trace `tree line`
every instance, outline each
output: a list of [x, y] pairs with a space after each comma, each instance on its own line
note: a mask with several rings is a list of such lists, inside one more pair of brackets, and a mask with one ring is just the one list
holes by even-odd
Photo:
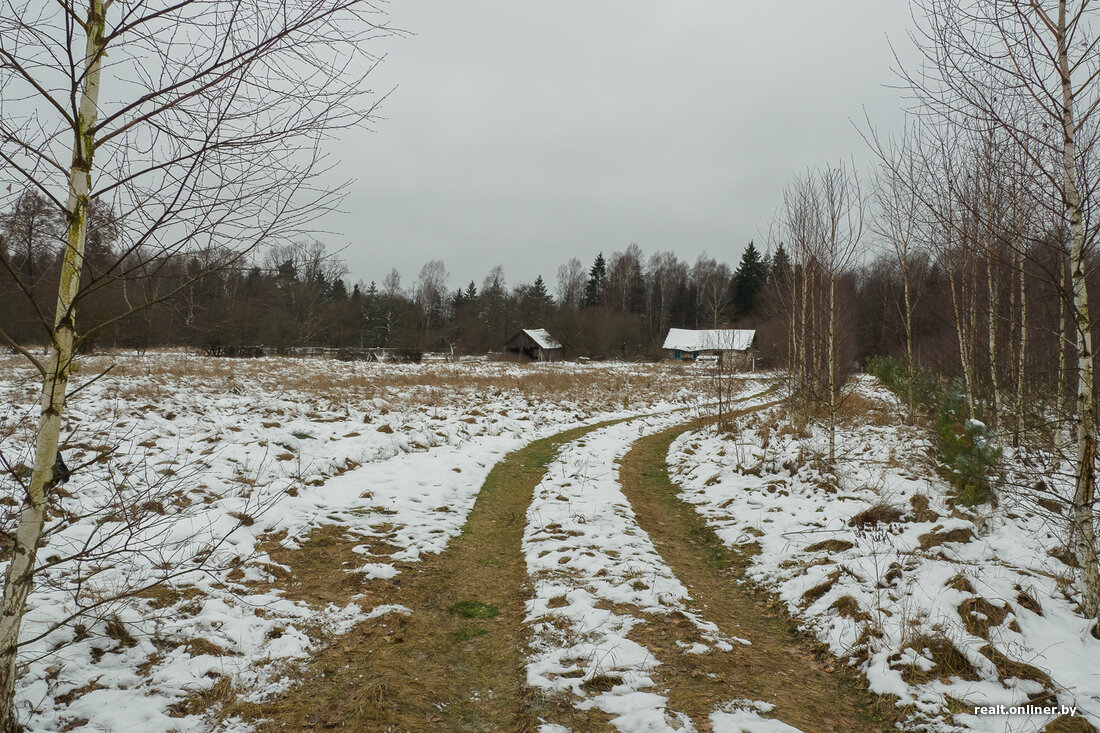
[[[246, 260], [216, 248], [178, 253], [134, 253], [132, 266], [120, 248], [121, 221], [108, 210], [96, 206], [89, 217], [87, 250], [83, 265], [83, 314], [88, 323], [107, 325], [82, 332], [84, 350], [100, 346], [136, 348], [188, 346], [205, 350], [258, 344], [274, 351], [304, 346], [392, 348], [480, 355], [497, 349], [520, 328], [547, 328], [574, 355], [638, 358], [658, 356], [661, 337], [670, 327], [711, 328], [759, 321], [772, 268], [770, 258], [750, 242], [735, 267], [703, 254], [691, 265], [668, 251], [645, 256], [636, 243], [607, 256], [599, 252], [587, 267], [576, 257], [559, 267], [551, 285], [540, 274], [534, 281], [510, 284], [502, 267], [493, 267], [484, 278], [453, 289], [444, 262], [430, 260], [407, 287], [396, 269], [379, 280], [349, 284], [346, 264], [317, 241], [281, 244], [253, 252]], [[35, 192], [28, 189], [0, 219], [0, 318], [10, 339], [20, 344], [40, 344], [48, 338], [46, 313], [57, 288], [64, 220]], [[135, 302], [144, 306], [131, 315]]]

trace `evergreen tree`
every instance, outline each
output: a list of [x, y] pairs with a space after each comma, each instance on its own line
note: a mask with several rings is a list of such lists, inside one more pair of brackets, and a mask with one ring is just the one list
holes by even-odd
[[585, 288], [584, 307], [592, 307], [602, 303], [607, 284], [607, 280], [606, 263], [601, 251], [598, 255], [589, 273], [589, 278]]
[[544, 281], [540, 274], [533, 283], [530, 293], [531, 299], [543, 305], [551, 303], [552, 299], [548, 292]]
[[783, 280], [790, 272], [790, 258], [781, 242], [771, 259], [771, 265], [769, 275], [771, 281]]
[[733, 306], [734, 316], [738, 318], [749, 315], [754, 311], [759, 293], [767, 283], [769, 274], [769, 269], [765, 260], [755, 246], [751, 240], [744, 252], [739, 265], [733, 277]]
[[346, 285], [342, 278], [337, 277], [329, 284], [327, 296], [329, 300], [336, 301], [342, 301], [348, 299], [348, 294]]

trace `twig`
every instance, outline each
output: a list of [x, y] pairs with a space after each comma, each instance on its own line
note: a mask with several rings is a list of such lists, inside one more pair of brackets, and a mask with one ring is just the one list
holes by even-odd
[[112, 364], [99, 374], [73, 390], [66, 395], [66, 400], [70, 399], [79, 392], [92, 384], [107, 374], [117, 366], [117, 364]]

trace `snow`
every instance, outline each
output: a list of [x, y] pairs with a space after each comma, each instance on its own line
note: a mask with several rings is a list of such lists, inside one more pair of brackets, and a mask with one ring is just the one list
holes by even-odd
[[[206, 360], [180, 354], [85, 359], [87, 376], [113, 361], [120, 368], [81, 391], [68, 410], [63, 451], [74, 475], [50, 510], [54, 529], [38, 558], [50, 564], [30, 597], [16, 698], [29, 731], [137, 731], [210, 730], [213, 724], [187, 702], [218, 684], [231, 684], [259, 704], [287, 689], [318, 644], [361, 623], [382, 623], [413, 610], [397, 604], [372, 605], [369, 592], [323, 608], [287, 598], [277, 581], [289, 569], [276, 564], [265, 547], [299, 548], [320, 527], [336, 527], [358, 553], [344, 569], [374, 583], [397, 582], [410, 564], [444, 549], [460, 530], [490, 469], [513, 449], [568, 428], [624, 417], [563, 446], [537, 488], [526, 516], [523, 548], [534, 594], [525, 611], [533, 640], [526, 680], [539, 690], [606, 713], [620, 731], [694, 731], [657, 682], [662, 659], [630, 633], [673, 611], [691, 620], [699, 638], [670, 652], [706, 655], [751, 641], [723, 635], [659, 556], [618, 485], [618, 462], [636, 440], [692, 417], [676, 410], [702, 399], [688, 377], [638, 365], [342, 364], [317, 360]], [[732, 437], [701, 430], [680, 436], [668, 452], [674, 483], [727, 545], [759, 549], [748, 572], [752, 581], [771, 589], [811, 633], [863, 672], [875, 692], [894, 695], [910, 711], [905, 728], [932, 731], [1038, 731], [1052, 715], [973, 715], [973, 706], [1025, 705], [1044, 685], [1032, 680], [1001, 678], [987, 648], [1051, 676], [1059, 705], [1075, 706], [1094, 726], [1100, 723], [1100, 645], [1079, 613], [1073, 571], [1050, 553], [1066, 543], [1065, 527], [1006, 489], [998, 508], [952, 509], [920, 431], [861, 423], [838, 433], [838, 479], [822, 472], [825, 435], [814, 427], [795, 432], [766, 412], [741, 418]], [[13, 464], [28, 460], [37, 392], [32, 373], [10, 357], [0, 357], [0, 449]], [[767, 717], [768, 703], [733, 699], [717, 705], [708, 718], [715, 732], [790, 733], [795, 728]], [[169, 572], [168, 590], [102, 606], [73, 624], [65, 619], [104, 596], [160, 579]], [[932, 644], [947, 640], [976, 673], [976, 680], [936, 667]], [[849, 527], [851, 517], [879, 503], [898, 508], [901, 522]], [[4, 527], [11, 527], [17, 487], [0, 484]], [[1009, 477], [1036, 456], [1004, 450]], [[857, 387], [867, 399], [893, 399], [865, 379]], [[135, 507], [145, 507], [136, 533], [122, 519]], [[239, 719], [216, 724], [221, 731], [248, 731]], [[90, 560], [65, 560], [91, 546], [98, 548]], [[539, 730], [558, 733], [568, 729], [549, 719]], [[963, 541], [931, 542], [954, 529]], [[914, 497], [927, 497], [929, 514], [918, 512]], [[1049, 491], [1069, 491], [1054, 475]], [[592, 379], [561, 386], [581, 372]], [[973, 607], [969, 627], [959, 609]]]
[[555, 349], [562, 348], [562, 344], [553, 338], [547, 330], [543, 329], [522, 329], [540, 348], [547, 349]]
[[[318, 643], [365, 621], [410, 611], [394, 604], [372, 607], [364, 595], [343, 606], [314, 607], [283, 597], [272, 573], [281, 570], [262, 548], [264, 539], [280, 538], [284, 547], [297, 548], [317, 527], [332, 526], [361, 541], [362, 562], [345, 568], [381, 582], [401, 574], [401, 566], [442, 550], [459, 531], [490, 468], [510, 451], [530, 441], [578, 425], [655, 410], [666, 412], [694, 398], [694, 391], [649, 367], [634, 366], [394, 365], [331, 362], [313, 359], [208, 360], [181, 354], [150, 354], [144, 357], [117, 355], [83, 361], [87, 374], [112, 362], [121, 366], [80, 393], [68, 410], [63, 449], [74, 474], [57, 509], [74, 520], [59, 523], [38, 557], [60, 560], [91, 542], [105, 542], [95, 572], [88, 576], [89, 563], [62, 561], [47, 571], [30, 597], [16, 702], [29, 731], [141, 730], [151, 732], [208, 729], [208, 723], [180, 706], [191, 696], [226, 679], [260, 703], [293, 684], [296, 661], [307, 658]], [[0, 431], [5, 459], [27, 462], [37, 393], [32, 374], [13, 359], [0, 373]], [[176, 594], [111, 604], [73, 625], [50, 630], [92, 597], [152, 581], [169, 571], [179, 574], [168, 583]], [[103, 515], [150, 501], [150, 521], [128, 536], [126, 522], [78, 519], [89, 512]], [[382, 556], [369, 552], [380, 541], [395, 548]], [[563, 386], [569, 375], [584, 373], [586, 381]], [[240, 721], [227, 721], [224, 730], [245, 730]], [[107, 624], [117, 617], [125, 636]]]
[[[1075, 612], [1075, 589], [1069, 569], [1048, 553], [1066, 541], [1061, 528], [1005, 498], [1000, 507], [965, 511], [945, 505], [948, 489], [927, 458], [928, 440], [914, 429], [863, 424], [838, 431], [839, 482], [822, 473], [820, 460], [826, 449], [826, 434], [816, 429], [799, 434], [781, 428], [768, 414], [742, 418], [733, 437], [700, 431], [680, 436], [670, 448], [669, 464], [682, 493], [728, 546], [760, 546], [748, 574], [754, 581], [774, 590], [791, 612], [839, 657], [850, 659], [867, 677], [874, 692], [899, 696], [898, 704], [914, 706], [907, 727], [940, 731], [1036, 731], [1053, 716], [948, 714], [949, 697], [971, 706], [1026, 704], [1044, 686], [1032, 680], [999, 679], [997, 668], [981, 651], [988, 644], [1009, 659], [1032, 665], [1052, 677], [1059, 704], [1076, 706], [1093, 725], [1100, 725], [1100, 643], [1088, 634], [1089, 622]], [[922, 635], [950, 641], [977, 673], [975, 681], [942, 671], [926, 682], [906, 680], [906, 670], [934, 667], [918, 639]], [[968, 631], [959, 604], [977, 597], [1005, 610], [1003, 621], [990, 627], [987, 640]], [[902, 521], [879, 526], [849, 527], [852, 516], [881, 502], [905, 512]], [[974, 534], [972, 540], [921, 547], [921, 537], [957, 529]], [[892, 402], [892, 397], [866, 379], [858, 386], [865, 396]], [[918, 517], [911, 499], [924, 495], [936, 516]], [[845, 597], [856, 604], [859, 614], [841, 615], [835, 603]], [[847, 544], [810, 551], [810, 547], [827, 539]], [[1039, 602], [1041, 613], [1030, 611], [1022, 593]], [[806, 599], [807, 590], [822, 590]]]
[[[777, 720], [762, 717], [757, 711], [767, 712], [773, 707], [766, 703], [749, 701], [738, 701], [733, 705], [727, 705], [710, 715], [710, 720], [714, 733], [802, 733], [799, 729]], [[747, 703], [746, 707], [739, 706]]]
[[687, 329], [671, 328], [668, 333], [662, 347], [668, 350], [678, 350], [687, 352], [713, 350], [730, 350], [743, 351], [751, 348], [755, 335], [755, 330], [729, 329], [691, 330]]
[[[663, 561], [647, 534], [640, 528], [618, 482], [617, 463], [637, 439], [685, 420], [687, 416], [673, 414], [642, 418], [603, 428], [564, 446], [536, 489], [528, 512], [523, 544], [528, 571], [534, 584], [534, 597], [527, 605], [527, 622], [533, 628], [533, 652], [528, 664], [528, 684], [549, 694], [571, 696], [580, 709], [595, 707], [613, 716], [612, 723], [619, 731], [692, 731], [686, 715], [667, 709], [667, 698], [656, 690], [652, 672], [661, 662], [653, 652], [627, 636], [649, 614], [681, 613], [695, 625], [705, 642], [686, 647], [682, 653], [703, 654], [714, 648], [727, 651], [746, 640], [727, 637], [692, 607], [689, 592]], [[588, 691], [584, 684], [598, 677], [616, 683], [607, 690]]]

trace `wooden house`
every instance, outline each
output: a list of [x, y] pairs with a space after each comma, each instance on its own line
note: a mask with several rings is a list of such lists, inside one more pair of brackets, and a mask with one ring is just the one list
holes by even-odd
[[504, 344], [503, 349], [505, 358], [518, 361], [529, 361], [550, 362], [564, 360], [564, 350], [562, 344], [557, 341], [544, 329], [522, 329]]
[[756, 334], [755, 330], [739, 329], [718, 329], [694, 330], [671, 328], [662, 347], [669, 352], [669, 358], [676, 360], [696, 361], [702, 357], [715, 358], [724, 362], [731, 359], [733, 364], [749, 367], [754, 364]]

